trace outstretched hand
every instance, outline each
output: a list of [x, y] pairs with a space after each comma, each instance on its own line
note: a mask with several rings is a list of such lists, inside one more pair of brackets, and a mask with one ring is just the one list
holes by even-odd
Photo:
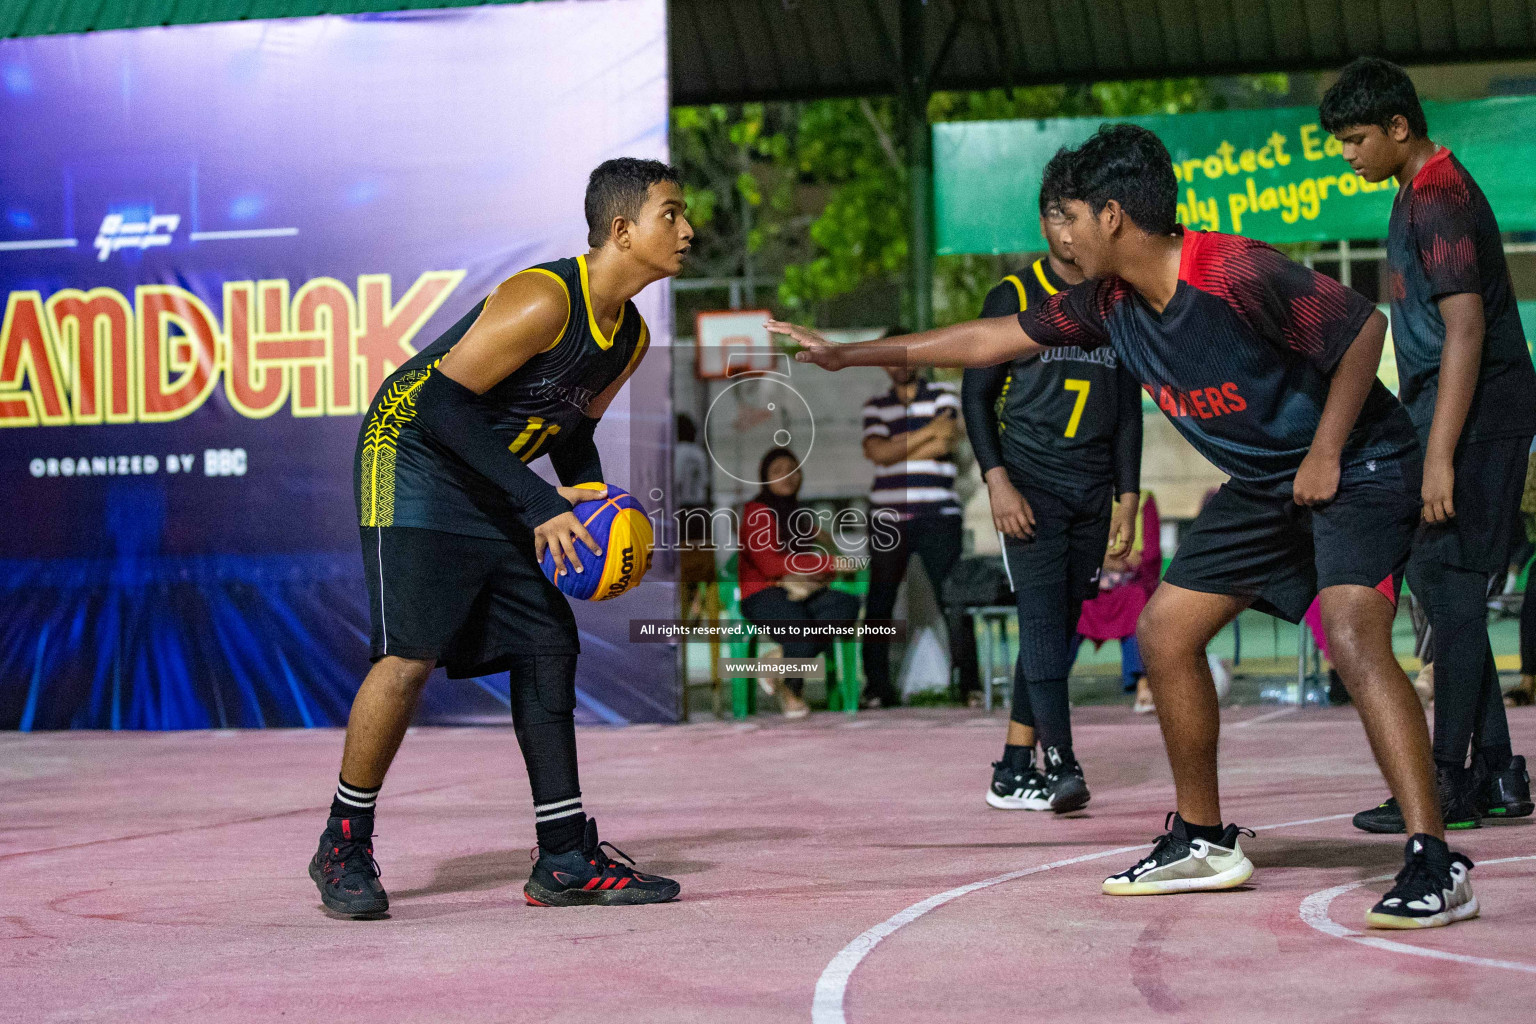
[[781, 321], [770, 319], [763, 324], [770, 333], [783, 335], [788, 337], [801, 346], [801, 350], [794, 355], [797, 362], [811, 363], [833, 371], [841, 369], [843, 365], [837, 346], [815, 331], [801, 326]]

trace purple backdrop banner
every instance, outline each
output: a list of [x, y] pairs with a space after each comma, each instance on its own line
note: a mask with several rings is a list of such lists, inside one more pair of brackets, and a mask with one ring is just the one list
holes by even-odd
[[[340, 724], [367, 663], [367, 618], [350, 469], [360, 417], [383, 378], [516, 269], [585, 250], [582, 196], [590, 168], [614, 155], [666, 158], [667, 94], [664, 0], [552, 0], [489, 8], [161, 28], [0, 41], [0, 294], [6, 295], [0, 362], [0, 728], [176, 728]], [[627, 643], [627, 619], [669, 613], [672, 584], [655, 579], [624, 599], [577, 608], [583, 634], [579, 705], [588, 721], [671, 720], [677, 709], [672, 651]], [[666, 486], [669, 415], [665, 364], [672, 312], [660, 285], [639, 297], [658, 349], [608, 414], [598, 436], [610, 478], [653, 504]], [[506, 678], [453, 682], [435, 677], [422, 710], [426, 721], [506, 720]]]

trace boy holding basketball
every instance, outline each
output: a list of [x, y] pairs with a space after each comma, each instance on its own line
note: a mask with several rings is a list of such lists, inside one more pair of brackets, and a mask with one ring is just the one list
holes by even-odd
[[1167, 149], [1148, 129], [1124, 124], [1105, 127], [1070, 155], [1062, 191], [1063, 243], [1088, 279], [1015, 316], [986, 319], [888, 341], [834, 347], [810, 330], [776, 322], [768, 326], [806, 346], [797, 358], [827, 366], [908, 364], [982, 366], [1071, 344], [1090, 351], [1109, 346], [1150, 393], [1179, 432], [1229, 477], [1183, 538], [1169, 571], [1139, 618], [1138, 633], [1172, 770], [1177, 802], [1168, 830], [1142, 859], [1102, 883], [1106, 895], [1141, 895], [1230, 889], [1244, 884], [1253, 872], [1236, 824], [1222, 822], [1217, 776], [1218, 702], [1204, 653], [1210, 639], [1249, 605], [1297, 622], [1317, 594], [1336, 661], [1410, 834], [1395, 885], [1367, 916], [1368, 925], [1387, 928], [1431, 928], [1477, 915], [1466, 858], [1448, 849], [1437, 803], [1428, 732], [1416, 697], [1393, 653], [1391, 632], [1399, 586], [1419, 512], [1421, 457], [1409, 415], [1376, 378], [1387, 323], [1367, 299], [1254, 239], [1182, 229], [1176, 218], [1177, 185]]
[[[513, 723], [530, 777], [540, 857], [524, 890], [529, 904], [562, 906], [652, 903], [676, 898], [677, 882], [636, 872], [607, 853], [581, 803], [574, 726], [577, 626], [565, 598], [538, 566], [548, 552], [558, 578], [589, 571], [579, 549], [601, 550], [571, 506], [607, 494], [594, 435], [599, 420], [648, 349], [648, 329], [630, 300], [649, 284], [679, 273], [693, 236], [675, 169], [659, 162], [624, 158], [605, 162], [592, 172], [585, 197], [590, 252], [516, 273], [385, 382], [363, 422], [355, 468], [363, 551], [370, 599], [373, 665], [351, 709], [338, 787], [310, 871], [326, 908], [351, 916], [382, 914], [389, 907], [371, 847], [375, 802], [431, 669], [440, 664], [455, 678], [510, 671]], [[547, 454], [562, 485], [550, 486], [527, 465]]]

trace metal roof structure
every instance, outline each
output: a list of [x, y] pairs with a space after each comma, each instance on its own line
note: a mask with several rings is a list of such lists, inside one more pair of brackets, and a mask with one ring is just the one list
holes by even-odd
[[[1406, 65], [1536, 57], [1536, 3], [1531, 0], [1018, 0], [925, 0], [928, 25], [925, 60], [932, 89], [968, 89], [1084, 81], [1335, 68], [1362, 53], [1384, 56]], [[896, 72], [900, 0], [671, 0], [672, 74], [674, 103], [798, 98], [890, 92]]]
[[[1378, 54], [1408, 65], [1536, 57], [1536, 0], [923, 0], [925, 66], [933, 89], [966, 89], [1084, 81], [1332, 68], [1359, 54]], [[906, 0], [669, 0], [672, 100], [680, 104], [890, 93], [899, 89], [901, 10]], [[356, 14], [469, 5], [463, 0], [8, 0], [0, 5], [0, 37], [201, 22], [327, 14]]]

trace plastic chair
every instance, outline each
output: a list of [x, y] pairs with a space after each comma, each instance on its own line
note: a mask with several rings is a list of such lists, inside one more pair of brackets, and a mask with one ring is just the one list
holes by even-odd
[[[857, 712], [862, 691], [861, 643], [854, 639], [834, 641], [825, 659], [826, 663], [828, 709], [853, 714]], [[733, 554], [719, 572], [720, 617], [721, 623], [746, 621], [740, 607], [741, 601], [738, 573], [738, 555]], [[754, 678], [736, 677], [731, 680], [733, 718], [741, 719], [756, 713], [758, 689]], [[868, 588], [868, 571], [866, 567], [851, 581], [834, 581], [829, 588], [860, 597], [861, 607]], [[756, 655], [756, 637], [728, 641], [730, 659], [746, 659]]]

